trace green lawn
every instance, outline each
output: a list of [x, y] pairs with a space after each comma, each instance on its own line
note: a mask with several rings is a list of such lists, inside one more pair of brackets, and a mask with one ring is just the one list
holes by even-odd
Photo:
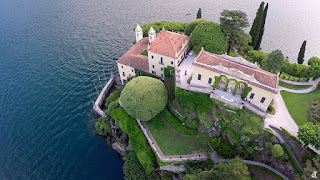
[[244, 130], [247, 132], [254, 134], [260, 134], [263, 128], [263, 126], [262, 117], [259, 116], [249, 110], [245, 108], [243, 108], [239, 117], [239, 119], [245, 122]]
[[198, 133], [196, 136], [185, 135], [179, 132], [166, 121], [161, 113], [146, 123], [154, 138], [162, 151], [166, 155], [182, 155], [209, 151], [208, 140], [207, 134], [202, 134]]
[[232, 48], [231, 47], [229, 54], [227, 55], [234, 57], [238, 57], [234, 49]]
[[320, 87], [318, 84], [318, 87], [313, 91], [309, 93], [302, 94], [298, 94], [285, 91], [280, 92], [287, 107], [289, 112], [290, 113], [292, 117], [299, 126], [304, 124], [308, 122], [309, 120], [309, 108], [312, 102], [315, 98], [320, 96]]
[[312, 85], [294, 85], [290, 84], [280, 81], [279, 80], [279, 85], [286, 88], [297, 90], [310, 88]]

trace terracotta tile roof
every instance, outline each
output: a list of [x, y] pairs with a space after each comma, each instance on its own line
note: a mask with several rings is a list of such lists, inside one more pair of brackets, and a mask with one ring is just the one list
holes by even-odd
[[134, 45], [121, 57], [117, 60], [117, 63], [123, 64], [145, 72], [149, 72], [149, 68], [148, 57], [140, 54], [147, 49], [148, 45], [149, 42], [148, 37], [146, 37], [144, 38]]
[[[224, 58], [205, 51], [200, 51], [202, 52], [193, 65], [197, 66], [216, 72], [221, 73], [225, 73], [213, 66], [217, 66], [220, 65], [227, 68], [239, 70], [240, 71], [247, 75], [252, 76], [261, 84], [256, 83], [252, 81], [249, 81], [248, 83], [259, 87], [266, 90], [276, 93], [278, 91], [274, 90], [277, 88], [278, 79], [277, 75], [271, 73], [260, 69], [261, 68], [255, 68], [244, 65]], [[267, 86], [269, 87], [264, 87]]]
[[182, 46], [185, 41], [190, 39], [190, 37], [185, 35], [183, 35], [176, 33], [163, 30], [162, 30], [156, 38], [151, 44], [149, 50], [149, 51], [153, 52], [167, 56], [174, 58], [175, 58], [175, 54], [176, 52], [178, 53], [182, 47]]

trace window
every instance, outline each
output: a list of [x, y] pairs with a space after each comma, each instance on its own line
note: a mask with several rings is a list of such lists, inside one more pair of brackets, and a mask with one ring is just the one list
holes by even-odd
[[152, 65], [152, 69], [153, 68], [156, 66]]
[[170, 75], [174, 75], [174, 74], [173, 70], [170, 70]]
[[163, 77], [163, 74], [161, 74], [161, 77]]
[[154, 59], [154, 56], [152, 55], [151, 54], [151, 58]]
[[156, 72], [154, 71], [152, 71], [152, 74], [156, 74]]
[[254, 99], [253, 98], [255, 95], [256, 94], [252, 93], [251, 92], [250, 99]]
[[173, 61], [171, 61], [171, 65], [173, 65]]
[[262, 97], [260, 103], [264, 103], [264, 102], [266, 98], [264, 97]]
[[201, 80], [201, 74], [198, 74], [198, 80]]
[[133, 72], [134, 72], [133, 68], [132, 71]]
[[161, 71], [163, 71], [163, 68], [161, 66]]
[[158, 63], [163, 64], [163, 59], [164, 58], [160, 57], [160, 62]]
[[125, 76], [125, 72], [123, 72], [122, 75]]
[[209, 78], [208, 80], [208, 84], [211, 84], [212, 82], [212, 78]]
[[122, 66], [121, 66], [122, 68], [124, 67]]

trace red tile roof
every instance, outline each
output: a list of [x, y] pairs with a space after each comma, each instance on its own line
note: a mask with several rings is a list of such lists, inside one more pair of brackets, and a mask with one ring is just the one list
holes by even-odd
[[176, 33], [163, 30], [162, 30], [156, 38], [151, 44], [149, 50], [149, 51], [153, 52], [167, 56], [174, 58], [175, 58], [175, 53], [178, 53], [182, 47], [184, 42], [187, 40], [191, 39], [190, 38], [189, 36], [183, 35]]
[[[227, 68], [234, 69], [238, 70], [250, 76], [253, 76], [260, 84], [253, 82], [249, 81], [248, 83], [253, 85], [258, 86], [263, 89], [276, 93], [278, 91], [274, 90], [277, 88], [278, 79], [277, 75], [271, 73], [260, 69], [259, 68], [255, 68], [226, 59], [205, 51], [200, 51], [202, 52], [193, 65], [204, 68], [215, 72], [222, 73], [220, 70], [214, 67], [220, 65]], [[264, 87], [267, 86], [271, 88]]]
[[117, 60], [117, 63], [123, 64], [145, 72], [149, 72], [149, 68], [148, 57], [140, 54], [147, 49], [148, 45], [149, 42], [148, 37], [146, 37], [144, 38], [138, 42], [133, 46], [121, 57]]

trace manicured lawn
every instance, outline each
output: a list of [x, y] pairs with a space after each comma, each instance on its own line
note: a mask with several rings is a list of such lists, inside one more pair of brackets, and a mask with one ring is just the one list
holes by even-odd
[[233, 48], [231, 48], [229, 54], [228, 55], [233, 57], [237, 57], [237, 55]]
[[178, 131], [173, 127], [166, 121], [161, 113], [149, 121], [146, 122], [147, 125], [152, 134], [160, 148], [165, 155], [181, 155], [190, 154], [209, 151], [208, 140], [207, 134], [202, 134], [198, 133], [197, 135], [192, 136], [183, 134]]
[[297, 90], [310, 88], [312, 85], [294, 85], [290, 84], [280, 81], [279, 80], [279, 85], [286, 88]]
[[309, 108], [311, 104], [313, 99], [320, 96], [320, 87], [318, 84], [318, 87], [313, 91], [309, 93], [302, 94], [298, 94], [285, 91], [281, 91], [281, 94], [290, 114], [295, 121], [299, 126], [304, 124], [308, 122], [309, 120]]
[[262, 117], [259, 116], [249, 110], [244, 108], [244, 109], [241, 110], [241, 115], [240, 113], [239, 119], [245, 122], [244, 130], [247, 132], [254, 134], [260, 134], [263, 128], [263, 126]]

